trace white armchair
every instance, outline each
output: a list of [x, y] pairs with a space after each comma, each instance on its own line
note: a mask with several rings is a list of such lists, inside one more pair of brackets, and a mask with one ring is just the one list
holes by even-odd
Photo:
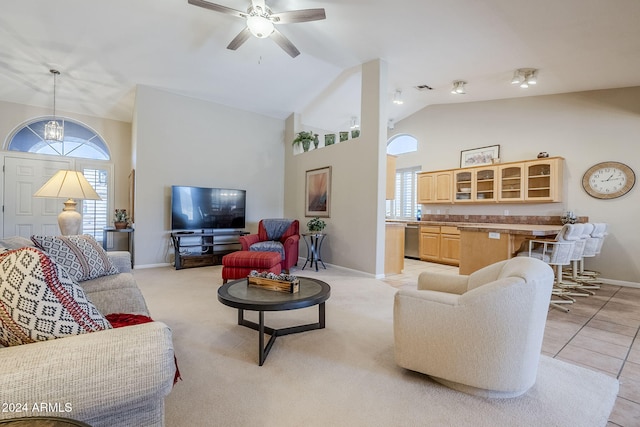
[[468, 393], [488, 397], [513, 397], [523, 394], [535, 383], [552, 286], [554, 281], [554, 272], [547, 264], [537, 259], [517, 257], [490, 265], [467, 276], [427, 272], [420, 274], [417, 290], [401, 289], [396, 293], [394, 307], [395, 360], [399, 366], [428, 375], [433, 379], [451, 388]]

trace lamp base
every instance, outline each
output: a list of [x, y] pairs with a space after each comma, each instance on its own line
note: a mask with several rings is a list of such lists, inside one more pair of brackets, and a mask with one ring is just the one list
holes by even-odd
[[62, 211], [58, 216], [58, 223], [62, 235], [76, 235], [81, 234], [82, 226], [82, 216], [76, 209], [77, 203], [72, 199], [68, 199], [64, 204], [65, 206]]

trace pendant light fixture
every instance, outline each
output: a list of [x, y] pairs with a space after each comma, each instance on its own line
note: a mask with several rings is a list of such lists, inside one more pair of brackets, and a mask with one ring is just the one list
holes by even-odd
[[44, 131], [44, 140], [52, 142], [63, 142], [64, 136], [64, 130], [63, 125], [56, 120], [56, 78], [60, 73], [59, 71], [54, 69], [49, 69], [50, 73], [53, 74], [54, 81], [53, 98], [53, 116], [52, 120], [46, 123]]

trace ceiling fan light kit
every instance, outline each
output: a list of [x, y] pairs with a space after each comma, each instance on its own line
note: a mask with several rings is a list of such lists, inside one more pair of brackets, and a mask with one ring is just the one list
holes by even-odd
[[218, 12], [242, 18], [246, 20], [246, 27], [228, 44], [227, 49], [236, 50], [252, 35], [258, 38], [271, 38], [289, 55], [294, 58], [300, 54], [299, 50], [279, 31], [275, 28], [275, 24], [281, 24], [296, 23], [322, 20], [326, 18], [325, 10], [320, 8], [314, 9], [297, 10], [274, 13], [266, 5], [264, 0], [251, 0], [251, 4], [245, 12], [237, 10], [203, 0], [188, 0], [188, 3], [197, 6]]
[[267, 13], [263, 12], [259, 9], [256, 9], [250, 6], [249, 11], [249, 15], [246, 20], [247, 26], [252, 34], [256, 37], [261, 38], [267, 38], [274, 32], [275, 28], [274, 23], [268, 19], [270, 12], [269, 8]]

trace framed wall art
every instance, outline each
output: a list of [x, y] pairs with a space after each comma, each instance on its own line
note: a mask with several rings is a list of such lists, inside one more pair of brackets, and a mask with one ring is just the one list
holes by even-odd
[[495, 159], [499, 159], [500, 145], [492, 145], [494, 146], [489, 146], [466, 150], [461, 151], [460, 164], [460, 168], [489, 164], [493, 163]]
[[331, 166], [310, 170], [306, 172], [305, 199], [305, 216], [310, 217], [330, 217], [331, 185]]

